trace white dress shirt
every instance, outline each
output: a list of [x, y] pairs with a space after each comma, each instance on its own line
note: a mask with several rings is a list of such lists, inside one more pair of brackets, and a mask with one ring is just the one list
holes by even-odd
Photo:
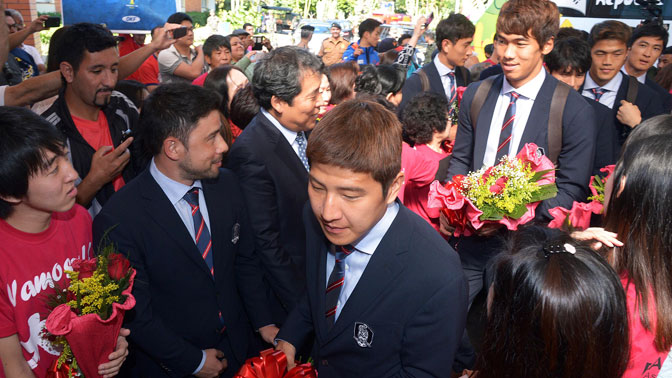
[[[636, 76], [635, 77], [641, 84], [645, 84], [646, 78], [646, 72], [639, 76]], [[633, 76], [635, 75], [632, 75], [628, 74], [625, 68], [625, 65], [623, 65], [621, 69], [621, 71], [624, 75], [628, 75]]]
[[452, 79], [447, 75], [450, 73], [455, 73], [455, 70], [448, 67], [441, 63], [439, 59], [439, 55], [437, 54], [433, 61], [441, 79], [444, 90], [446, 97], [450, 100], [452, 92], [451, 88], [454, 86], [454, 88], [457, 88], [456, 82], [454, 83], [451, 81], [456, 79], [455, 75]]
[[[272, 115], [267, 111], [261, 107], [261, 112], [281, 133], [290, 145], [296, 154], [299, 159], [301, 158], [299, 154], [299, 146], [296, 140], [298, 133], [294, 131], [288, 129], [281, 125], [279, 121]], [[306, 139], [306, 145], [307, 147], [307, 137]], [[304, 135], [305, 138], [305, 132]]]
[[483, 162], [484, 166], [494, 166], [499, 144], [501, 130], [506, 112], [510, 102], [510, 92], [515, 91], [520, 95], [516, 102], [516, 109], [515, 118], [512, 126], [511, 135], [511, 141], [509, 142], [507, 154], [516, 154], [520, 143], [535, 100], [543, 84], [546, 77], [546, 71], [542, 68], [538, 74], [531, 80], [519, 88], [513, 88], [504, 76], [503, 85], [497, 100], [490, 127]]
[[[354, 244], [355, 249], [345, 260], [344, 283], [340, 291], [335, 318], [337, 319], [351, 294], [354, 290], [374, 252], [399, 212], [399, 206], [395, 201], [392, 204], [388, 205], [385, 213], [375, 226], [370, 229], [361, 239]], [[329, 277], [335, 266], [335, 256], [327, 250], [326, 274], [325, 289], [328, 285]]]
[[613, 109], [616, 98], [617, 93], [620, 87], [622, 81], [625, 76], [619, 72], [616, 76], [605, 85], [604, 86], [600, 86], [594, 81], [590, 75], [590, 72], [587, 72], [582, 94], [582, 95], [595, 100], [595, 96], [591, 89], [595, 88], [601, 88], [609, 90], [602, 95], [599, 101], [600, 103]]

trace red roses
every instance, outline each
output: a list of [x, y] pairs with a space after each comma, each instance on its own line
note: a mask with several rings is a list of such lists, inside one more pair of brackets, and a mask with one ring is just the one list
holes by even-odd
[[115, 280], [119, 280], [126, 276], [130, 269], [130, 264], [129, 260], [122, 255], [118, 253], [110, 253], [108, 263], [108, 273], [110, 277]]

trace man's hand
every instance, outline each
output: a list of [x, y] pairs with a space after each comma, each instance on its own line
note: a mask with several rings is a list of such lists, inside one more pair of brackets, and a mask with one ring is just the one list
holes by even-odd
[[275, 349], [284, 352], [287, 359], [287, 369], [290, 370], [296, 365], [295, 362], [296, 348], [290, 343], [283, 340], [279, 340], [277, 345]]
[[98, 366], [98, 373], [104, 377], [102, 378], [110, 378], [117, 375], [128, 354], [128, 344], [126, 337], [130, 335], [130, 330], [122, 328], [119, 333], [115, 351], [108, 356], [109, 362]]
[[219, 376], [228, 366], [227, 360], [226, 360], [223, 352], [219, 350], [215, 349], [205, 349], [206, 358], [205, 363], [200, 371], [194, 376], [201, 378], [214, 378]]
[[167, 48], [174, 44], [176, 40], [172, 38], [170, 31], [181, 27], [181, 24], [166, 23], [163, 28], [156, 30], [154, 34], [155, 38], [153, 38], [150, 44], [154, 52], [158, 52]]
[[485, 223], [480, 229], [476, 230], [476, 235], [483, 237], [490, 237], [495, 235], [502, 226], [501, 224]]
[[264, 37], [263, 36], [263, 40], [262, 45], [267, 48], [268, 51], [270, 52], [273, 48], [272, 44], [271, 46], [271, 42], [268, 38]]
[[358, 56], [362, 54], [363, 52], [364, 51], [360, 48], [358, 47], [354, 49], [354, 53], [353, 54], [354, 56]]
[[575, 231], [571, 233], [571, 237], [577, 240], [582, 241], [595, 241], [590, 245], [594, 250], [598, 250], [604, 245], [610, 248], [617, 246], [620, 247], [624, 244], [616, 238], [619, 236], [615, 233], [607, 231], [602, 228], [596, 227], [592, 227], [582, 231]]
[[39, 17], [38, 17], [31, 22], [28, 27], [28, 30], [29, 28], [31, 34], [34, 33], [44, 30], [49, 28], [45, 28], [44, 23], [48, 18], [50, 16], [44, 15]]
[[103, 146], [93, 154], [90, 170], [86, 177], [90, 176], [93, 183], [100, 187], [116, 178], [123, 170], [130, 160], [130, 153], [128, 149], [134, 138], [130, 137], [115, 149], [111, 146]]
[[279, 328], [274, 325], [270, 325], [259, 328], [259, 332], [263, 340], [268, 343], [273, 345], [275, 343], [275, 339], [278, 332], [279, 332]]
[[451, 226], [447, 218], [442, 211], [441, 213], [440, 211], [440, 227], [439, 231], [443, 234], [447, 236], [453, 236], [454, 230], [455, 232], [455, 227]]
[[622, 99], [620, 103], [621, 104], [617, 112], [617, 119], [622, 123], [632, 128], [638, 125], [642, 121], [641, 112], [637, 106]]

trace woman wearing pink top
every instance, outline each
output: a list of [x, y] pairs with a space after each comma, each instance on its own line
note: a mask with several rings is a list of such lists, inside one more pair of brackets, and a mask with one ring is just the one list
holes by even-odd
[[404, 205], [425, 219], [438, 231], [439, 227], [439, 209], [428, 208], [427, 203], [429, 187], [436, 175], [441, 160], [449, 156], [454, 142], [457, 125], [451, 125], [448, 115], [448, 104], [446, 99], [436, 94], [427, 92], [419, 95], [412, 99], [406, 107], [402, 119], [404, 138], [402, 153], [402, 169], [405, 174], [405, 181], [399, 196]]

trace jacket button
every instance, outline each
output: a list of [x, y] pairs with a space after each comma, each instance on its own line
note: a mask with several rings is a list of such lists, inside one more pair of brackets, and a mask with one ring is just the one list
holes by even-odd
[[325, 359], [324, 358], [321, 362], [322, 365], [324, 366], [328, 366], [328, 361]]

